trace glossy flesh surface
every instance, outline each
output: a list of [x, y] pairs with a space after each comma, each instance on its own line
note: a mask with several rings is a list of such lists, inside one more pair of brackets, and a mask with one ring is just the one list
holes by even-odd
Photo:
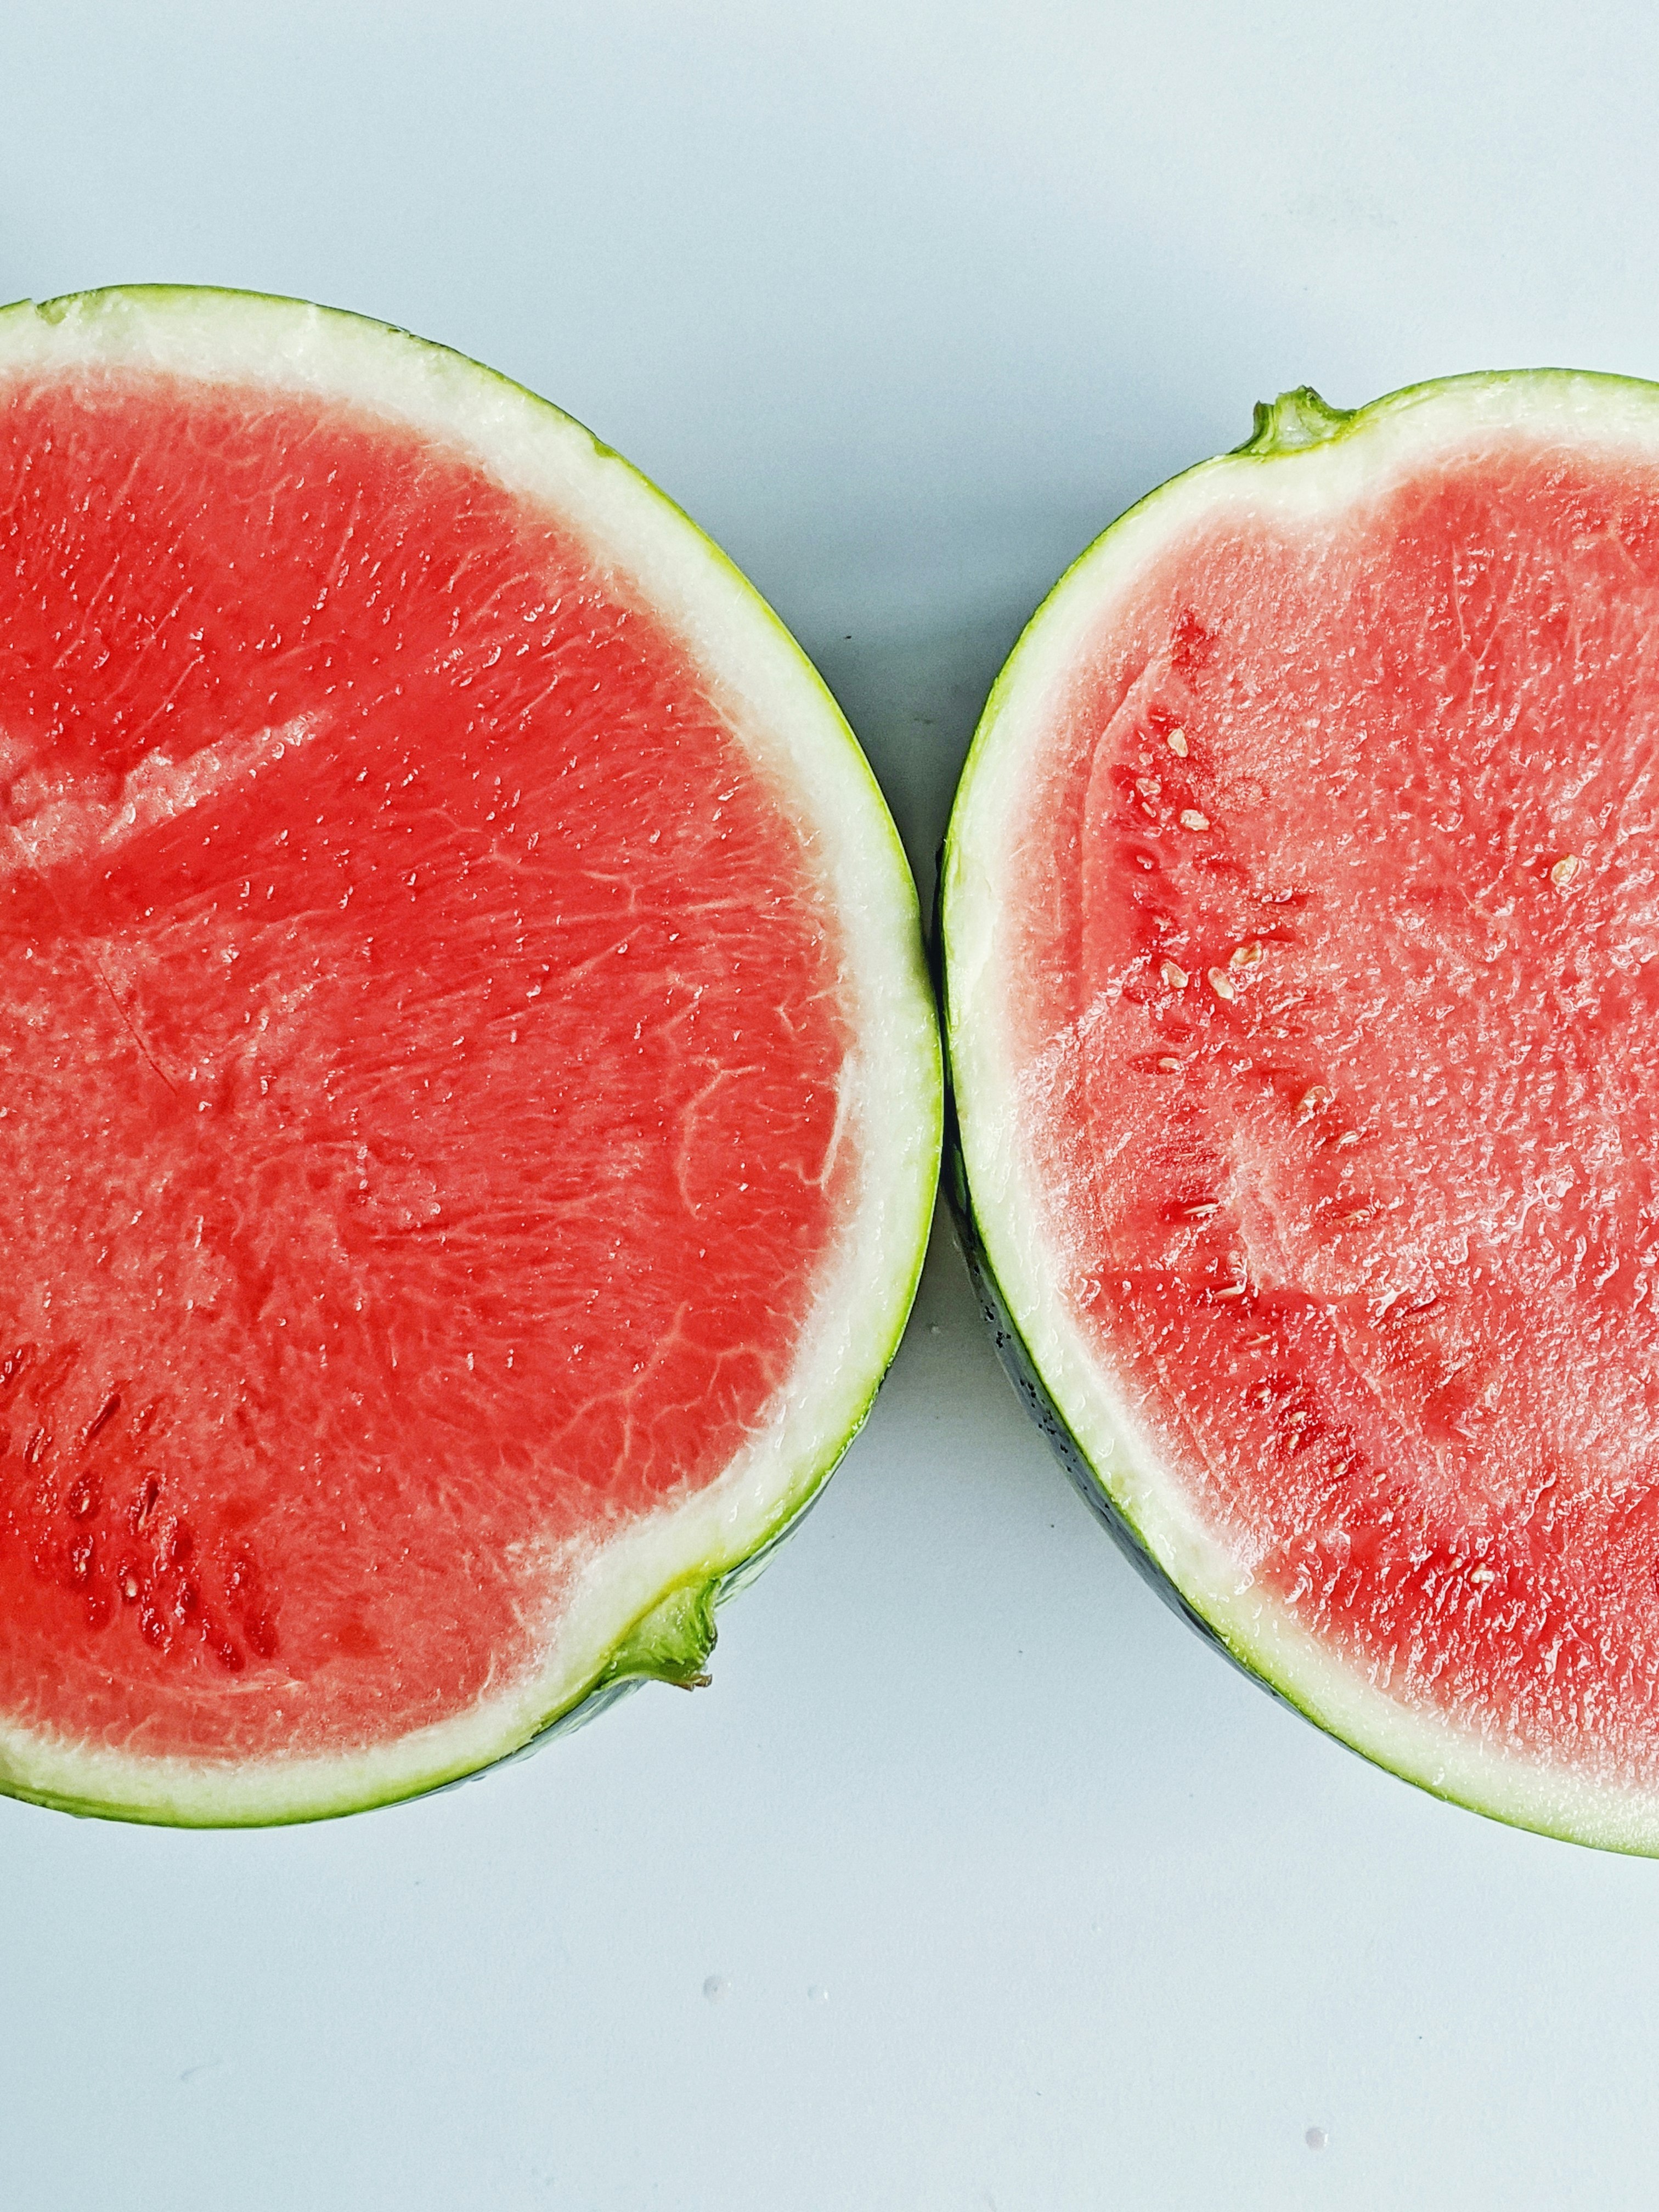
[[[1118, 591], [1028, 729], [994, 971], [1004, 982], [1005, 1048], [1055, 1297], [1192, 1522], [1215, 1543], [1240, 1620], [1267, 1606], [1392, 1708], [1449, 1725], [1490, 1753], [1628, 1792], [1659, 1788], [1659, 1323], [1653, 1309], [1659, 1127], [1659, 469], [1652, 458], [1518, 432], [1481, 435], [1322, 514], [1241, 496], [1175, 535]], [[1319, 1710], [1320, 1692], [1277, 1675]]]
[[312, 399], [128, 372], [0, 389], [0, 1171], [11, 1194], [0, 1239], [0, 1705], [8, 1721], [136, 1753], [225, 1760], [358, 1747], [457, 1714], [534, 1665], [568, 1583], [599, 1540], [710, 1482], [763, 1416], [787, 1372], [856, 1164], [837, 1109], [848, 1041], [837, 925], [789, 805], [747, 761], [681, 643], [554, 520], [415, 433]]

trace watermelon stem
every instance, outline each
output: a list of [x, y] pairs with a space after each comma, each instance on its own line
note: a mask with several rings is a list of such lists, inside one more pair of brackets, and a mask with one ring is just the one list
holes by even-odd
[[1304, 386], [1281, 393], [1274, 401], [1255, 403], [1251, 438], [1236, 450], [1240, 453], [1270, 459], [1326, 442], [1338, 434], [1357, 412], [1331, 407], [1311, 386]]
[[630, 1680], [658, 1680], [686, 1689], [703, 1688], [711, 1681], [705, 1665], [717, 1639], [714, 1607], [719, 1581], [698, 1580], [678, 1584], [636, 1621], [623, 1642], [615, 1650], [601, 1680], [605, 1683]]

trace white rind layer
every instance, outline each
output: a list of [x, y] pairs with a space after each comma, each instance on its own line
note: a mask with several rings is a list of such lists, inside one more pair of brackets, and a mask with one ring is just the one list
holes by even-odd
[[205, 1825], [258, 1824], [319, 1817], [418, 1794], [520, 1749], [611, 1676], [611, 1661], [638, 1623], [678, 1588], [720, 1589], [804, 1507], [855, 1434], [901, 1336], [920, 1273], [936, 1182], [942, 1107], [938, 1039], [909, 868], [872, 773], [823, 684], [781, 623], [720, 551], [635, 469], [548, 402], [461, 356], [356, 315], [259, 295], [143, 286], [0, 309], [0, 381], [139, 367], [189, 379], [308, 395], [418, 431], [475, 463], [514, 495], [544, 504], [586, 544], [611, 587], [651, 611], [686, 647], [720, 711], [800, 831], [844, 936], [846, 1003], [856, 1045], [843, 1073], [840, 1112], [860, 1175], [847, 1229], [820, 1279], [792, 1373], [760, 1427], [714, 1483], [558, 1568], [574, 1580], [548, 1621], [541, 1665], [448, 1721], [339, 1756], [223, 1763], [143, 1756], [0, 1723], [0, 1790], [114, 1817]]
[[1148, 568], [1196, 525], [1231, 516], [1291, 530], [1359, 511], [1440, 458], [1478, 450], [1492, 440], [1558, 441], [1576, 453], [1659, 461], [1659, 386], [1620, 378], [1547, 370], [1450, 379], [1394, 393], [1301, 442], [1291, 402], [1287, 440], [1267, 438], [1185, 471], [1130, 509], [1079, 557], [1033, 617], [994, 688], [966, 763], [945, 845], [940, 894], [946, 1050], [974, 1232], [1038, 1382], [1115, 1510], [1156, 1565], [1234, 1656], [1310, 1718], [1382, 1766], [1443, 1797], [1516, 1825], [1617, 1850], [1659, 1855], [1659, 1798], [1545, 1764], [1426, 1706], [1407, 1707], [1311, 1636], [1279, 1598], [1255, 1584], [1197, 1515], [1078, 1323], [1060, 1286], [1070, 1270], [1041, 1231], [1044, 1212], [1005, 1018], [1019, 982], [1010, 971], [1002, 895], [1013, 873], [1008, 856], [1026, 821], [1030, 761], [1087, 649]]

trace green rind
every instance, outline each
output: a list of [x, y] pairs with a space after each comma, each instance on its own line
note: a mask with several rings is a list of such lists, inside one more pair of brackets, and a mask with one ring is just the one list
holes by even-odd
[[[714, 1563], [673, 1583], [623, 1631], [585, 1686], [538, 1723], [520, 1741], [507, 1743], [481, 1762], [443, 1766], [394, 1790], [368, 1797], [343, 1794], [337, 1802], [310, 1801], [289, 1813], [219, 1814], [191, 1807], [173, 1809], [128, 1804], [40, 1790], [0, 1773], [0, 1796], [82, 1817], [149, 1826], [209, 1830], [264, 1828], [305, 1825], [404, 1803], [474, 1781], [500, 1766], [517, 1762], [588, 1723], [633, 1691], [653, 1680], [692, 1690], [709, 1685], [705, 1668], [717, 1641], [716, 1610], [754, 1581], [781, 1543], [797, 1530], [863, 1425], [898, 1348], [920, 1282], [925, 1241], [912, 1272], [901, 1316], [883, 1362], [852, 1426], [826, 1449], [788, 1494], [759, 1540], [739, 1556]], [[692, 1632], [676, 1647], [661, 1638], [663, 1607], [672, 1607]]]
[[[641, 1683], [655, 1680], [692, 1689], [708, 1683], [705, 1664], [716, 1642], [715, 1609], [755, 1578], [780, 1543], [799, 1525], [863, 1425], [900, 1346], [920, 1283], [935, 1200], [943, 1133], [944, 1079], [942, 1045], [935, 1030], [926, 1095], [908, 1103], [928, 1133], [925, 1151], [933, 1166], [917, 1181], [907, 1241], [909, 1265], [869, 1363], [870, 1379], [848, 1420], [801, 1468], [757, 1534], [738, 1552], [716, 1552], [677, 1574], [633, 1619], [568, 1697], [482, 1759], [441, 1765], [379, 1794], [313, 1797], [287, 1811], [137, 1804], [40, 1789], [0, 1768], [0, 1795], [71, 1814], [142, 1826], [210, 1829], [289, 1826], [368, 1811], [440, 1792], [526, 1756], [590, 1721]], [[120, 300], [191, 307], [206, 298], [314, 313], [415, 345], [512, 392], [583, 434], [599, 459], [624, 471], [689, 532], [731, 588], [763, 617], [817, 695], [867, 786], [876, 822], [884, 826], [887, 863], [907, 889], [913, 926], [908, 950], [918, 1001], [933, 1002], [919, 902], [908, 861], [877, 777], [828, 686], [775, 610], [720, 547], [658, 485], [579, 421], [530, 388], [464, 354], [382, 320], [295, 298], [235, 288], [159, 284], [102, 287], [36, 303], [26, 298], [0, 306], [0, 324], [13, 314], [34, 314], [57, 323], [78, 307]]]
[[[1134, 1570], [1160, 1601], [1255, 1685], [1299, 1712], [1302, 1708], [1240, 1655], [1222, 1630], [1200, 1610], [1159, 1562], [1144, 1532], [1085, 1455], [1043, 1379], [1040, 1368], [1012, 1312], [987, 1252], [984, 1237], [972, 1204], [947, 1067], [944, 1188], [955, 1231], [982, 1318], [990, 1332], [997, 1358], [1027, 1413], [1082, 1498]], [[942, 1009], [946, 991], [942, 962], [938, 971]]]
[[1631, 1856], [1659, 1856], [1659, 1820], [1649, 1820], [1642, 1840], [1483, 1801], [1479, 1795], [1440, 1783], [1411, 1763], [1353, 1738], [1244, 1637], [1227, 1628], [1172, 1569], [1139, 1524], [1113, 1477], [1085, 1450], [1007, 1300], [992, 1255], [994, 1238], [974, 1201], [961, 1133], [950, 981], [952, 889], [967, 803], [975, 774], [987, 760], [1017, 672], [1059, 599], [1083, 576], [1120, 530], [1180, 483], [1239, 462], [1279, 465], [1308, 450], [1351, 439], [1382, 416], [1455, 389], [1551, 381], [1632, 392], [1659, 410], [1659, 383], [1602, 373], [1541, 368], [1425, 380], [1354, 410], [1332, 409], [1311, 386], [1301, 386], [1255, 406], [1251, 436], [1238, 447], [1176, 473], [1127, 507], [1079, 554], [1039, 604], [994, 681], [969, 745], [939, 858], [931, 950], [944, 1052], [945, 1093], [945, 1188], [958, 1240], [1000, 1363], [1024, 1406], [1075, 1486], [1139, 1576], [1177, 1616], [1262, 1690], [1346, 1749], [1430, 1796], [1505, 1826]]

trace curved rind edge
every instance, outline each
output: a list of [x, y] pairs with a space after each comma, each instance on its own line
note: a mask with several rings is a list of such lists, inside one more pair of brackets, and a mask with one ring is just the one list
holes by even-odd
[[908, 1272], [895, 1279], [888, 1323], [849, 1422], [796, 1474], [758, 1534], [737, 1553], [718, 1553], [676, 1573], [624, 1626], [580, 1684], [553, 1709], [475, 1760], [435, 1767], [380, 1794], [308, 1799], [279, 1809], [119, 1802], [33, 1786], [0, 1756], [0, 1796], [70, 1814], [138, 1826], [206, 1829], [277, 1827], [343, 1817], [444, 1792], [526, 1757], [586, 1723], [647, 1680], [699, 1688], [709, 1680], [703, 1666], [716, 1642], [715, 1609], [756, 1578], [780, 1544], [798, 1527], [860, 1431], [899, 1349], [919, 1287], [936, 1200], [944, 1127], [944, 1064], [918, 895], [904, 847], [873, 769], [824, 679], [783, 621], [744, 572], [676, 501], [630, 461], [555, 403], [487, 364], [383, 319], [292, 296], [228, 287], [153, 283], [100, 287], [37, 302], [27, 297], [0, 305], [0, 328], [13, 315], [29, 314], [55, 325], [79, 309], [173, 301], [191, 307], [205, 301], [243, 304], [252, 312], [297, 311], [395, 339], [484, 379], [581, 434], [599, 459], [621, 471], [681, 526], [732, 590], [761, 617], [810, 684], [858, 769], [884, 835], [888, 868], [902, 884], [910, 926], [907, 953], [914, 999], [929, 1034], [924, 1095], [913, 1101], [925, 1166], [911, 1192]]
[[[1304, 1718], [1310, 1717], [1282, 1688], [1255, 1668], [1197, 1607], [1159, 1561], [1149, 1542], [1085, 1454], [1053, 1396], [1001, 1291], [974, 1208], [957, 1120], [947, 1042], [945, 1057], [945, 1127], [941, 1183], [959, 1249], [1000, 1364], [1027, 1413], [1081, 1498], [1139, 1577], [1164, 1605], [1258, 1688]], [[948, 982], [943, 928], [944, 848], [940, 849], [931, 941], [932, 964], [944, 1033], [947, 1027]]]
[[1379, 418], [1429, 402], [1455, 388], [1495, 390], [1521, 382], [1632, 390], [1659, 410], [1659, 382], [1607, 373], [1546, 368], [1456, 375], [1407, 386], [1354, 410], [1334, 410], [1308, 385], [1256, 404], [1251, 437], [1238, 447], [1197, 462], [1157, 485], [1119, 514], [1070, 563], [1031, 615], [994, 682], [968, 749], [939, 856], [928, 951], [939, 1014], [945, 1082], [944, 1185], [957, 1238], [1001, 1366], [1072, 1482], [1137, 1573], [1174, 1613], [1261, 1689], [1350, 1753], [1431, 1796], [1506, 1827], [1622, 1856], [1659, 1858], [1659, 1809], [1622, 1801], [1625, 1817], [1578, 1820], [1532, 1815], [1524, 1806], [1484, 1802], [1476, 1792], [1447, 1784], [1411, 1762], [1357, 1739], [1208, 1613], [1163, 1559], [1115, 1492], [1111, 1473], [1091, 1460], [1068, 1422], [1006, 1301], [973, 1199], [959, 1119], [950, 988], [951, 895], [960, 833], [975, 774], [987, 758], [1020, 663], [1053, 612], [1118, 532], [1172, 490], [1212, 471], [1281, 463], [1354, 436]]

